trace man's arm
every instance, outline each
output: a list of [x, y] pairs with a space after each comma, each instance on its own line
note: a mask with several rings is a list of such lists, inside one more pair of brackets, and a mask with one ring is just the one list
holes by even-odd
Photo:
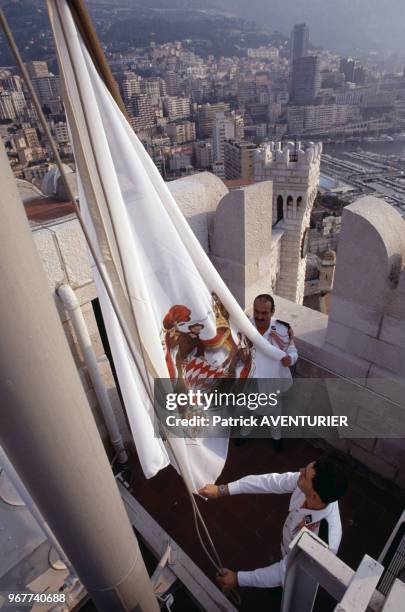
[[284, 561], [281, 561], [266, 567], [250, 571], [241, 571], [235, 572], [226, 568], [222, 569], [217, 575], [216, 580], [218, 584], [225, 592], [238, 586], [245, 587], [271, 588], [283, 585]]
[[287, 472], [282, 474], [276, 473], [257, 475], [250, 475], [226, 485], [207, 485], [198, 491], [203, 496], [212, 499], [227, 495], [232, 495], [248, 493], [274, 493], [279, 494], [288, 493], [292, 493], [296, 487], [299, 476], [299, 472]]
[[338, 502], [333, 502], [331, 511], [327, 517], [325, 517], [328, 523], [328, 536], [329, 548], [333, 553], [337, 554], [340, 544], [342, 536], [342, 528], [339, 509]]
[[283, 574], [282, 567], [284, 560], [273, 564], [269, 566], [250, 571], [237, 571], [237, 581], [239, 586], [243, 587], [272, 588], [282, 586], [283, 582]]

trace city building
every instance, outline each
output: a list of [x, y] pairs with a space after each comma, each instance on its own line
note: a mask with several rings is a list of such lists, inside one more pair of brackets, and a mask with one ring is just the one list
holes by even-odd
[[165, 129], [166, 134], [170, 137], [173, 142], [177, 144], [182, 144], [188, 142], [194, 141], [196, 137], [195, 123], [191, 121], [184, 121], [180, 120], [175, 122], [166, 124]]
[[197, 108], [197, 129], [199, 138], [203, 139], [212, 137], [213, 129], [217, 113], [226, 113], [230, 111], [230, 103], [220, 102], [210, 104], [210, 103], [199, 105]]
[[340, 62], [340, 70], [345, 76], [346, 81], [358, 84], [364, 83], [365, 74], [364, 69], [360, 62], [352, 58], [342, 58]]
[[252, 143], [244, 141], [228, 140], [224, 144], [224, 159], [225, 177], [227, 180], [234, 179], [238, 179], [249, 180], [254, 178], [254, 153], [257, 146]]
[[185, 118], [190, 117], [190, 101], [188, 97], [177, 97], [167, 96], [162, 98], [164, 110], [170, 121], [171, 120]]
[[164, 76], [165, 83], [166, 85], [166, 89], [167, 95], [175, 97], [179, 95], [180, 93], [179, 81], [178, 74], [174, 71], [167, 71]]
[[32, 78], [36, 78], [47, 77], [49, 74], [48, 66], [46, 61], [40, 61], [34, 60], [36, 61], [30, 61], [26, 63], [26, 67], [29, 75]]
[[51, 74], [47, 74], [49, 75], [37, 77], [32, 78], [32, 83], [41, 105], [47, 105], [54, 100], [60, 98], [59, 76]]
[[303, 24], [295, 24], [291, 34], [290, 45], [290, 59], [292, 64], [295, 60], [308, 56], [309, 34], [309, 29], [304, 22]]
[[149, 96], [153, 105], [158, 107], [160, 98], [166, 95], [166, 84], [164, 80], [158, 77], [148, 77], [142, 79], [140, 83], [141, 85], [141, 91]]
[[192, 160], [193, 162], [193, 145], [180, 145], [178, 146], [174, 146], [167, 149], [167, 154], [168, 168], [170, 172], [178, 173], [183, 170], [193, 169]]
[[18, 90], [16, 91], [11, 91], [11, 96], [13, 105], [15, 109], [16, 115], [17, 120], [24, 120], [28, 119], [28, 111], [27, 102], [23, 90]]
[[146, 94], [136, 94], [138, 95], [133, 95], [130, 101], [129, 114], [132, 127], [137, 132], [153, 127], [155, 123], [155, 114], [149, 96]]
[[37, 129], [30, 127], [26, 124], [17, 133], [14, 138], [14, 142], [18, 157], [19, 162], [23, 167], [32, 162], [37, 162], [46, 159], [46, 150], [41, 145], [38, 138]]
[[237, 95], [238, 103], [241, 107], [250, 102], [254, 102], [256, 99], [256, 80], [254, 77], [248, 78], [242, 74], [238, 80], [237, 91]]
[[225, 179], [225, 167], [223, 162], [219, 162], [213, 161], [212, 168], [212, 170], [213, 174], [222, 179]]
[[347, 104], [332, 104], [320, 105], [301, 106], [289, 105], [287, 108], [287, 117], [288, 133], [291, 135], [299, 135], [307, 132], [309, 133], [321, 130], [328, 130], [332, 131], [334, 127], [340, 126], [344, 126], [349, 123], [361, 120], [360, 110], [359, 106]]
[[39, 147], [40, 143], [38, 137], [37, 131], [35, 128], [31, 127], [23, 127], [21, 131], [19, 133], [25, 140], [28, 147]]
[[17, 92], [22, 91], [22, 78], [17, 75], [11, 75], [10, 75], [0, 78], [0, 91], [4, 90], [8, 92], [13, 92], [13, 91]]
[[224, 144], [226, 140], [243, 140], [244, 136], [244, 120], [242, 116], [233, 114], [225, 115], [224, 111], [216, 114], [212, 133], [213, 153], [214, 160], [217, 162], [224, 163]]
[[131, 72], [125, 72], [120, 80], [120, 88], [124, 103], [128, 103], [128, 101], [132, 99], [132, 97], [141, 93], [140, 78], [135, 73]]
[[196, 142], [194, 146], [195, 159], [195, 163], [196, 167], [200, 169], [204, 169], [211, 168], [213, 161], [213, 153], [212, 146], [211, 142], [203, 141], [201, 142]]
[[293, 63], [291, 89], [291, 103], [298, 105], [309, 105], [314, 103], [317, 96], [318, 96], [321, 84], [320, 61], [319, 56], [309, 56], [296, 59]]
[[10, 92], [2, 91], [0, 94], [0, 120], [12, 120], [16, 119], [16, 111], [13, 102], [12, 97]]
[[69, 142], [69, 136], [67, 124], [66, 122], [59, 122], [54, 124], [54, 128], [55, 138], [57, 142], [57, 143], [61, 144]]
[[268, 46], [262, 46], [257, 48], [248, 48], [247, 53], [248, 51], [248, 57], [252, 59], [267, 60], [273, 60], [277, 59], [279, 55], [279, 51], [276, 47]]

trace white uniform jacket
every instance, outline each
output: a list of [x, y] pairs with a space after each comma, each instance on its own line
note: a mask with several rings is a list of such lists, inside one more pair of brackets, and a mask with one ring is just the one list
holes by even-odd
[[[294, 343], [293, 339], [290, 339], [288, 327], [276, 318], [272, 316], [269, 326], [262, 336], [269, 341], [269, 343], [285, 352], [291, 358], [291, 365], [295, 364], [298, 358], [298, 353]], [[280, 337], [278, 342], [269, 336], [272, 331], [273, 331]], [[253, 317], [252, 322], [256, 327], [255, 322]]]
[[[300, 473], [287, 472], [282, 474], [276, 473], [248, 476], [228, 484], [230, 495], [249, 493], [274, 493], [279, 494], [292, 493], [289, 506], [289, 511], [283, 527], [281, 550], [284, 559], [288, 553], [288, 546], [303, 526], [317, 534], [318, 534], [320, 521], [325, 518], [328, 523], [328, 537], [330, 550], [336, 554], [339, 547], [342, 535], [342, 529], [339, 508], [337, 501], [331, 503], [321, 510], [314, 510], [302, 507], [305, 501], [305, 495], [297, 486]], [[270, 586], [266, 577], [266, 572], [271, 566], [250, 572], [238, 572], [238, 581], [241, 586], [252, 586], [265, 587]], [[281, 581], [284, 582], [285, 564], [285, 558], [280, 564]]]
[[[295, 364], [298, 358], [298, 353], [293, 340], [289, 338], [288, 328], [286, 325], [280, 322], [274, 317], [272, 317], [269, 326], [262, 336], [269, 342], [269, 343], [285, 352], [291, 359], [291, 365]], [[267, 361], [262, 359], [257, 354], [256, 359], [256, 365], [255, 378], [268, 378], [268, 372]], [[282, 369], [284, 372], [284, 377], [291, 379], [291, 374], [288, 366], [283, 366]], [[279, 343], [274, 339], [269, 336], [272, 331], [275, 331], [279, 338]], [[256, 327], [254, 316], [250, 320], [255, 327]]]

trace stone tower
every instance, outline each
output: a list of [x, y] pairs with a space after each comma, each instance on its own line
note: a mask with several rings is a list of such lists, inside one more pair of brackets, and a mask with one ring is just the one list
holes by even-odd
[[272, 180], [273, 184], [272, 213], [273, 226], [284, 231], [281, 242], [280, 269], [276, 284], [276, 293], [280, 296], [300, 304], [303, 302], [305, 277], [307, 242], [308, 243], [308, 230], [311, 212], [318, 190], [322, 143], [310, 143], [306, 149], [302, 148], [301, 143], [285, 143], [283, 147], [279, 142], [266, 144], [255, 152], [254, 174], [256, 181]]

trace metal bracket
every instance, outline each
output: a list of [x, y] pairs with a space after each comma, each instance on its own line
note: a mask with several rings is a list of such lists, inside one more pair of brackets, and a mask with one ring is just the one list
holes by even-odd
[[169, 591], [177, 580], [177, 577], [169, 566], [174, 564], [172, 547], [171, 545], [171, 541], [169, 540], [162, 556], [154, 572], [151, 577], [151, 580], [154, 592], [159, 601], [164, 604], [165, 608], [169, 610], [173, 602], [173, 596]]

